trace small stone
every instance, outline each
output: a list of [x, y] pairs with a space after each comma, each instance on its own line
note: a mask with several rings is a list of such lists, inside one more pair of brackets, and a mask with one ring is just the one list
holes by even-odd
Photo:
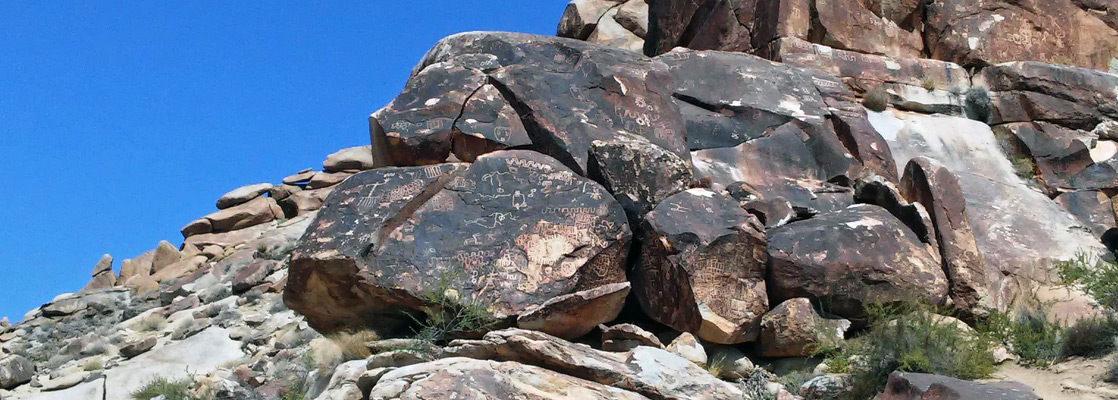
[[375, 354], [367, 359], [366, 369], [371, 370], [387, 367], [401, 367], [429, 361], [430, 360], [426, 357], [411, 351], [405, 350], [392, 351]]
[[0, 389], [11, 389], [31, 381], [35, 373], [35, 367], [33, 363], [22, 356], [16, 355], [11, 355], [0, 359]]
[[670, 343], [666, 349], [702, 367], [706, 367], [708, 360], [707, 354], [701, 343], [691, 333], [685, 332]]
[[313, 177], [315, 173], [312, 169], [308, 168], [286, 177], [282, 179], [283, 184], [290, 185], [305, 186]]
[[157, 339], [154, 337], [148, 337], [148, 338], [130, 343], [120, 348], [119, 353], [126, 358], [131, 358], [144, 353], [152, 349], [157, 343]]
[[607, 351], [620, 352], [625, 352], [630, 350], [639, 346], [648, 346], [658, 348], [663, 348], [664, 346], [660, 340], [653, 334], [633, 324], [619, 324], [608, 327], [600, 325], [602, 341], [602, 349]]

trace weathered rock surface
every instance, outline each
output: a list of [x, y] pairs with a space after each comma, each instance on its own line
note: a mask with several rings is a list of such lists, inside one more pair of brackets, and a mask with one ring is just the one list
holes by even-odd
[[[359, 174], [335, 190], [295, 252], [285, 298], [289, 306], [305, 314], [313, 327], [326, 330], [365, 325], [371, 314], [418, 310], [425, 306], [426, 291], [443, 291], [461, 304], [482, 304], [498, 319], [514, 317], [553, 298], [624, 281], [623, 265], [631, 237], [622, 209], [600, 185], [576, 175], [552, 158], [530, 151], [505, 151], [482, 156], [467, 168], [451, 164], [423, 168], [383, 169]], [[599, 310], [602, 316], [611, 314], [611, 310]], [[593, 326], [604, 321], [588, 321]]]
[[811, 35], [817, 38], [820, 43], [833, 47], [871, 54], [885, 55], [898, 58], [919, 58], [925, 48], [920, 33], [903, 29], [891, 20], [875, 15], [864, 6], [865, 1], [855, 0], [814, 0], [813, 31]]
[[998, 278], [991, 288], [995, 306], [1004, 307], [1016, 288], [1015, 279], [1052, 260], [1070, 259], [1078, 252], [1100, 249], [1096, 239], [1079, 227], [1079, 223], [1057, 204], [1044, 195], [1028, 187], [1016, 174], [1013, 166], [1001, 150], [990, 128], [981, 122], [949, 116], [928, 116], [888, 111], [883, 113], [870, 113], [870, 120], [887, 140], [898, 163], [903, 164], [916, 157], [923, 156], [937, 160], [956, 176], [965, 204], [965, 210], [986, 268], [986, 275]]
[[956, 175], [940, 162], [926, 157], [915, 157], [906, 165], [901, 182], [901, 192], [906, 199], [922, 204], [927, 208], [934, 226], [934, 232], [945, 272], [950, 283], [950, 294], [956, 308], [967, 311], [981, 307], [992, 308], [990, 289], [996, 279], [985, 266], [968, 217], [965, 197]]
[[[342, 149], [327, 156], [323, 163], [323, 167], [326, 172], [338, 172], [343, 171], [366, 170], [374, 168], [371, 146], [359, 146]], [[294, 176], [293, 180], [297, 182], [301, 179]], [[287, 178], [283, 181], [287, 184]]]
[[617, 7], [621, 4], [621, 0], [572, 0], [567, 6], [560, 20], [557, 30], [557, 36], [584, 40], [588, 38], [595, 29], [599, 21], [605, 14], [609, 10]]
[[582, 399], [647, 399], [647, 397], [628, 391], [573, 377], [538, 367], [514, 362], [502, 362], [456, 357], [396, 369], [382, 376], [368, 398], [377, 400], [435, 398], [506, 399], [557, 399], [561, 398]]
[[1090, 147], [1095, 138], [1089, 132], [1073, 130], [1049, 123], [1039, 121], [1030, 123], [1007, 123], [994, 128], [995, 135], [1011, 141], [1016, 146], [1008, 146], [1018, 151], [1010, 151], [1010, 157], [1030, 158], [1035, 165], [1039, 180], [1051, 192], [1082, 190], [1091, 190], [1118, 187], [1118, 173], [1114, 166], [1104, 162], [1095, 164]]
[[[486, 72], [471, 79], [488, 80], [519, 115], [531, 140], [530, 148], [552, 156], [580, 174], [585, 173], [589, 147], [593, 141], [613, 138], [619, 130], [639, 135], [686, 160], [689, 156], [684, 140], [684, 127], [671, 98], [672, 79], [665, 64], [632, 52], [571, 39], [508, 33], [474, 32], [451, 36], [440, 41], [413, 70], [413, 81], [424, 75], [429, 67], [441, 68], [445, 65], [474, 60], [484, 66]], [[393, 114], [384, 110], [373, 116], [383, 131], [392, 125], [379, 117]], [[444, 147], [431, 146], [440, 150], [427, 163], [436, 162]], [[374, 144], [378, 143], [378, 135], [374, 126]], [[387, 139], [385, 147], [391, 147], [393, 142]], [[436, 94], [447, 96], [443, 89]]]
[[604, 285], [571, 294], [558, 296], [547, 301], [540, 305], [529, 308], [517, 318], [517, 326], [522, 329], [536, 330], [562, 338], [575, 339], [584, 336], [600, 324], [611, 321], [617, 318], [631, 289], [628, 282]]
[[92, 290], [110, 288], [114, 286], [118, 283], [118, 278], [112, 269], [113, 259], [111, 255], [105, 254], [98, 261], [91, 273], [91, 280], [81, 291], [88, 291]]
[[621, 352], [626, 352], [639, 346], [648, 346], [658, 348], [664, 348], [663, 343], [653, 334], [633, 324], [619, 324], [607, 327], [603, 325], [599, 327], [601, 331], [602, 349], [606, 351]]
[[850, 321], [842, 319], [825, 319], [816, 312], [808, 298], [795, 298], [780, 303], [762, 318], [760, 339], [762, 355], [766, 357], [798, 357], [811, 355], [813, 351], [822, 348], [838, 346], [842, 341], [846, 331], [851, 325]]
[[1102, 238], [1107, 231], [1118, 226], [1113, 209], [1113, 201], [1102, 191], [1076, 191], [1059, 194], [1054, 200], [1061, 206], [1074, 216], [1098, 238]]
[[873, 398], [877, 400], [945, 400], [950, 399], [997, 400], [1035, 400], [1040, 398], [1027, 385], [1015, 382], [978, 383], [942, 376], [928, 374], [895, 372], [890, 375], [885, 391]]
[[668, 198], [647, 215], [644, 221], [640, 265], [630, 273], [635, 292], [642, 309], [652, 318], [679, 331], [695, 333], [704, 340], [726, 344], [739, 343], [756, 339], [760, 317], [769, 309], [764, 278], [767, 258], [764, 228], [755, 217], [744, 211], [733, 199], [706, 189], [691, 189]]
[[621, 204], [626, 209], [631, 221], [635, 221], [669, 196], [687, 189], [692, 180], [691, 169], [686, 160], [636, 135], [619, 135], [612, 139], [593, 142], [590, 149], [590, 155], [588, 177], [602, 184]]
[[1114, 90], [1118, 85], [1118, 76], [1087, 69], [1033, 62], [1009, 62], [985, 68], [975, 76], [975, 86], [985, 87], [990, 93], [992, 105], [990, 123], [1046, 121], [1074, 129], [1092, 130], [1105, 118], [1118, 119], [1118, 104]]
[[666, 350], [642, 346], [625, 353], [614, 353], [599, 351], [583, 344], [575, 344], [538, 332], [511, 329], [487, 333], [482, 340], [455, 340], [444, 351], [447, 356], [456, 356], [517, 362], [541, 367], [575, 377], [634, 392], [655, 399], [720, 399], [743, 398], [743, 393], [736, 385], [719, 380], [692, 362]]
[[730, 1], [708, 0], [668, 0], [651, 2], [649, 8], [649, 23], [644, 50], [645, 55], [654, 56], [663, 54], [678, 46], [696, 49], [746, 52], [753, 49], [754, 12], [758, 5], [756, 0], [738, 0]]
[[906, 300], [919, 299], [930, 304], [944, 304], [948, 291], [948, 283], [937, 255], [916, 237], [910, 229], [881, 207], [869, 205], [856, 205], [845, 209], [775, 228], [768, 232], [769, 258], [768, 288], [770, 297], [774, 302], [803, 297], [822, 303], [832, 313], [846, 318], [862, 316], [864, 305], [871, 303], [888, 303]]
[[[595, 29], [586, 40], [588, 42], [627, 50], [638, 53], [642, 52], [644, 45], [644, 40], [635, 33], [628, 29], [617, 21], [617, 17], [620, 11], [619, 7], [613, 8], [606, 12], [599, 21]], [[640, 0], [630, 0], [630, 3], [636, 3]]]
[[996, 0], [946, 0], [928, 3], [925, 33], [928, 49], [933, 58], [955, 62], [965, 66], [979, 66], [1019, 60], [1029, 60], [1066, 63], [1106, 71], [1118, 46], [1118, 33], [1093, 15], [1075, 6], [1071, 0], [1054, 0], [1045, 2]]
[[274, 186], [268, 183], [260, 183], [243, 186], [226, 193], [217, 200], [216, 205], [218, 209], [224, 209], [245, 203], [262, 195], [270, 190]]
[[184, 237], [207, 233], [220, 233], [233, 231], [269, 222], [275, 219], [284, 217], [283, 211], [274, 199], [266, 197], [258, 197], [245, 203], [218, 211], [192, 222], [182, 229]]
[[30, 361], [23, 357], [18, 355], [8, 355], [0, 359], [0, 389], [11, 389], [28, 382], [32, 379], [35, 373], [35, 367]]

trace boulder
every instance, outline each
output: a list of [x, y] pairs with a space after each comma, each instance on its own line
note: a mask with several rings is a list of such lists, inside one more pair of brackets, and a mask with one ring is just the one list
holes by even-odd
[[276, 267], [277, 262], [272, 260], [258, 260], [236, 272], [232, 279], [232, 289], [234, 293], [242, 293], [252, 288], [265, 282], [265, 280], [272, 272]]
[[[494, 318], [513, 318], [556, 298], [541, 315], [579, 313], [582, 301], [613, 298], [614, 291], [604, 289], [602, 298], [593, 292], [566, 298], [559, 297], [625, 281], [623, 265], [631, 237], [622, 209], [600, 185], [579, 177], [554, 159], [529, 151], [502, 151], [480, 157], [471, 165], [447, 164], [425, 167], [377, 169], [356, 175], [333, 192], [292, 255], [285, 301], [289, 307], [304, 314], [316, 330], [328, 331], [383, 322], [381, 316], [398, 315], [401, 311], [425, 309], [429, 296], [442, 296], [454, 303], [483, 305]], [[614, 310], [594, 310], [601, 316], [616, 315]], [[611, 300], [600, 304], [620, 304]]]
[[523, 329], [536, 330], [566, 339], [574, 339], [584, 336], [600, 324], [612, 321], [617, 318], [623, 307], [630, 290], [630, 283], [625, 282], [605, 285], [570, 294], [558, 296], [539, 305], [528, 309], [517, 318], [517, 326]]
[[588, 177], [602, 184], [626, 209], [631, 221], [636, 221], [669, 196], [687, 189], [692, 181], [691, 168], [687, 161], [639, 136], [620, 134], [612, 139], [593, 142], [590, 149], [590, 155]]
[[178, 262], [183, 258], [178, 248], [166, 241], [160, 241], [155, 250], [153, 255], [151, 273], [154, 274], [159, 272], [171, 265]]
[[688, 332], [684, 332], [671, 342], [665, 349], [670, 352], [674, 353], [692, 362], [701, 367], [706, 367], [708, 359], [706, 351], [703, 346], [695, 336]]
[[112, 272], [113, 258], [110, 254], [103, 254], [99, 260], [96, 264], [91, 273], [91, 276], [94, 277], [106, 272]]
[[281, 202], [293, 194], [297, 193], [302, 191], [302, 187], [295, 185], [284, 184], [280, 184], [275, 186], [268, 191], [268, 196], [276, 200], [277, 202]]
[[216, 205], [218, 209], [224, 209], [245, 203], [266, 193], [274, 186], [268, 183], [259, 183], [250, 185], [243, 186], [224, 194], [217, 200]]
[[1118, 173], [1114, 166], [1104, 161], [1096, 164], [1090, 148], [1096, 137], [1087, 132], [1074, 130], [1041, 121], [1021, 123], [1007, 123], [994, 128], [994, 134], [1012, 143], [1010, 157], [1031, 158], [1039, 173], [1038, 177], [1050, 192], [1082, 190], [1093, 190], [1118, 187]]
[[1029, 386], [1016, 382], [999, 382], [981, 383], [962, 380], [945, 376], [917, 373], [904, 373], [899, 371], [890, 374], [885, 390], [876, 396], [873, 400], [940, 400], [957, 399], [980, 400], [1036, 400], [1040, 399]]
[[[636, 134], [684, 159], [689, 159], [683, 133], [684, 127], [671, 96], [672, 78], [665, 64], [632, 52], [571, 39], [509, 33], [473, 32], [451, 36], [440, 41], [413, 70], [412, 87], [435, 91], [444, 102], [456, 104], [459, 96], [447, 94], [446, 88], [422, 84], [421, 79], [436, 72], [458, 64], [472, 64], [484, 69], [459, 72], [475, 82], [493, 85], [523, 123], [531, 142], [530, 148], [555, 157], [580, 175], [586, 171], [589, 147], [593, 141], [613, 138], [620, 131]], [[447, 149], [447, 141], [437, 135], [419, 132], [430, 145], [420, 152], [398, 148], [399, 138], [416, 136], [411, 131], [391, 133], [396, 106], [391, 106], [373, 116], [373, 144], [384, 143], [375, 153], [401, 161], [419, 160], [423, 163], [440, 162]], [[434, 115], [425, 103], [420, 103], [423, 115]], [[451, 121], [447, 121], [441, 129], [449, 129]], [[378, 151], [382, 149], [393, 149], [391, 153]]]
[[965, 106], [965, 94], [970, 88], [970, 74], [957, 64], [936, 60], [913, 58], [895, 58], [836, 49], [793, 38], [782, 38], [772, 43], [761, 52], [768, 58], [800, 67], [817, 69], [839, 78], [851, 91], [861, 94], [880, 88], [888, 92], [892, 106], [899, 109], [927, 113], [962, 114]]
[[1085, 226], [1098, 238], [1102, 238], [1107, 231], [1117, 226], [1111, 198], [1101, 191], [1075, 191], [1060, 194], [1054, 200]]
[[286, 185], [305, 186], [313, 177], [315, 173], [311, 168], [307, 168], [296, 173], [283, 178], [282, 183]]
[[[1008, 305], [1022, 276], [1055, 260], [1068, 260], [1078, 253], [1101, 250], [1102, 246], [1088, 233], [1077, 227], [1079, 223], [1057, 204], [1043, 194], [1029, 187], [1015, 172], [1015, 168], [1002, 151], [990, 127], [980, 122], [963, 118], [937, 115], [931, 116], [891, 111], [870, 114], [870, 121], [886, 139], [898, 164], [904, 165], [919, 155], [935, 159], [956, 176], [962, 196], [948, 194], [943, 198], [964, 199], [965, 211], [985, 267], [984, 275], [993, 281], [990, 291], [995, 306], [1000, 308]], [[934, 213], [935, 203], [933, 199], [928, 209]], [[939, 234], [947, 230], [940, 226]]]
[[22, 356], [16, 355], [5, 355], [0, 361], [0, 389], [8, 390], [24, 384], [31, 381], [35, 374], [35, 367], [33, 363]]
[[843, 319], [825, 319], [816, 312], [808, 298], [795, 298], [780, 303], [762, 318], [760, 342], [761, 354], [766, 357], [799, 357], [812, 355], [814, 351], [841, 346], [845, 333], [851, 326], [850, 321]]
[[639, 52], [643, 52], [643, 39], [647, 34], [648, 30], [649, 12], [649, 6], [647, 0], [628, 0], [617, 9], [617, 13], [612, 18], [623, 27], [637, 36], [642, 39], [640, 48], [635, 50]]
[[316, 173], [308, 183], [305, 189], [317, 189], [324, 188], [336, 185], [349, 177], [353, 174], [345, 171], [339, 172], [326, 172], [324, 171]]
[[124, 358], [132, 358], [151, 350], [158, 342], [157, 337], [147, 337], [147, 338], [129, 343], [121, 347], [119, 351]]
[[635, 400], [648, 398], [632, 392], [577, 378], [535, 366], [512, 362], [503, 362], [455, 357], [399, 368], [384, 374], [372, 389], [368, 398], [375, 400], [434, 398], [467, 398], [480, 400], [519, 399], [572, 398], [593, 400], [620, 399]]
[[587, 42], [632, 51], [638, 53], [642, 52], [644, 45], [644, 40], [639, 36], [616, 21], [620, 8], [612, 8], [600, 19], [595, 29], [586, 40]]
[[[753, 49], [754, 13], [758, 11], [758, 0], [664, 0], [649, 2], [648, 19], [648, 31], [645, 37], [644, 53], [650, 56], [656, 56], [667, 52], [676, 47], [685, 47], [695, 49], [747, 52]], [[803, 11], [807, 11], [806, 4]]]
[[763, 227], [755, 217], [741, 209], [733, 199], [706, 189], [690, 189], [667, 198], [647, 215], [642, 226], [643, 235], [640, 264], [630, 273], [637, 299], [645, 313], [655, 320], [679, 331], [696, 333], [703, 340], [725, 344], [739, 343], [756, 339], [759, 319], [769, 309], [765, 286], [766, 244]]
[[428, 66], [411, 78], [401, 93], [388, 106], [374, 114], [370, 120], [373, 143], [384, 144], [376, 152], [389, 158], [379, 164], [404, 166], [433, 164], [446, 161], [452, 151], [458, 159], [469, 162], [486, 152], [531, 144], [521, 120], [511, 104], [489, 80], [486, 71], [499, 66], [494, 59], [479, 56], [458, 58]]
[[[1088, 69], [1034, 62], [1008, 62], [987, 67], [974, 76], [975, 86], [985, 88], [993, 99], [993, 114], [1004, 117], [991, 119], [992, 123], [1009, 122], [1028, 122], [1040, 120], [1058, 124], [1073, 129], [1092, 130], [1107, 119], [1118, 119], [1118, 107], [1115, 103], [1114, 87], [1118, 86], [1118, 76]], [[1021, 98], [1029, 108], [1015, 111], [1009, 102], [1003, 107], [999, 107], [998, 97]], [[1009, 117], [1024, 112], [1024, 117]]]
[[866, 0], [814, 0], [813, 37], [818, 38], [820, 43], [834, 47], [864, 53], [911, 59], [920, 58], [924, 49], [923, 39], [919, 32], [903, 29], [893, 21], [876, 15], [865, 7]]
[[342, 149], [327, 156], [323, 163], [324, 170], [331, 173], [345, 171], [366, 170], [374, 168], [371, 146], [359, 146]]
[[803, 297], [821, 303], [830, 313], [847, 318], [864, 316], [864, 306], [873, 303], [889, 303], [907, 300], [918, 300], [937, 305], [944, 304], [948, 290], [948, 283], [937, 255], [916, 237], [910, 229], [881, 207], [861, 204], [776, 228], [768, 232], [769, 265], [768, 286], [770, 299], [778, 302]]
[[151, 274], [151, 269], [155, 251], [154, 250], [150, 250], [132, 259], [126, 259], [121, 262], [120, 277], [120, 281], [124, 282], [135, 276], [147, 276]]
[[105, 254], [100, 259], [92, 271], [90, 281], [82, 290], [83, 292], [92, 290], [110, 288], [114, 286], [118, 283], [118, 276], [113, 272], [112, 265], [113, 259], [111, 255]]
[[604, 16], [606, 12], [620, 5], [622, 0], [572, 0], [566, 7], [558, 25], [556, 35], [560, 37], [570, 38], [584, 40], [588, 38], [595, 29], [600, 19]]
[[278, 218], [283, 218], [284, 214], [274, 199], [265, 197], [258, 197], [243, 204], [225, 209], [205, 216], [204, 219], [208, 220], [213, 232], [217, 233], [233, 231], [269, 222]]
[[516, 362], [537, 366], [574, 377], [638, 393], [653, 399], [735, 399], [744, 397], [742, 391], [734, 384], [720, 380], [692, 362], [668, 351], [652, 347], [637, 347], [626, 353], [614, 353], [595, 350], [588, 345], [571, 343], [539, 332], [508, 329], [488, 333], [480, 340], [456, 340], [443, 350], [445, 355]]
[[906, 199], [924, 205], [930, 215], [944, 270], [950, 283], [950, 293], [955, 309], [967, 311], [993, 307], [990, 289], [997, 277], [989, 276], [990, 271], [986, 268], [968, 217], [966, 199], [957, 176], [942, 163], [928, 157], [915, 157], [906, 165], [901, 182], [901, 192]]
[[869, 124], [864, 110], [856, 104], [852, 93], [838, 80], [820, 73], [771, 62], [751, 55], [678, 49], [657, 58], [669, 65], [676, 85], [674, 93], [687, 126], [687, 143], [692, 151], [695, 177], [710, 177], [713, 183], [725, 186], [742, 181], [757, 189], [765, 198], [780, 196], [792, 201], [793, 205], [816, 198], [813, 191], [828, 181], [848, 181], [869, 172], [892, 178], [896, 176], [896, 168], [885, 142]]
[[660, 340], [653, 334], [635, 325], [626, 323], [624, 324], [619, 324], [608, 327], [604, 325], [599, 326], [602, 341], [601, 346], [603, 350], [614, 352], [626, 352], [638, 346], [648, 346], [658, 348], [663, 348], [664, 346]]
[[333, 187], [326, 187], [326, 188], [303, 190], [292, 194], [283, 199], [278, 201], [279, 206], [284, 210], [284, 216], [293, 217], [307, 214], [321, 209], [327, 197], [333, 189]]
[[932, 58], [950, 61], [969, 67], [1021, 60], [1057, 62], [1106, 71], [1118, 45], [1118, 32], [1090, 13], [1079, 8], [1070, 0], [1051, 0], [1043, 3], [1006, 0], [945, 0], [927, 3], [925, 38]]

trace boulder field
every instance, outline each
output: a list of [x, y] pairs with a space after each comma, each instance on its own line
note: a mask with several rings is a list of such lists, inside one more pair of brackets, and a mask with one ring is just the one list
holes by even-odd
[[[554, 37], [503, 32], [467, 32], [444, 38], [421, 58], [397, 97], [369, 116], [369, 144], [328, 154], [321, 167], [231, 190], [216, 200], [216, 210], [183, 226], [180, 246], [164, 240], [150, 251], [117, 263], [107, 254], [94, 264], [88, 285], [31, 311], [19, 323], [0, 322], [0, 399], [128, 398], [153, 378], [188, 379], [191, 390], [214, 398], [399, 399], [440, 398], [501, 399], [820, 399], [841, 397], [843, 375], [825, 374], [798, 387], [776, 377], [821, 347], [839, 345], [865, 328], [867, 306], [919, 301], [971, 321], [992, 311], [1012, 311], [1024, 294], [1052, 304], [1048, 318], [1065, 324], [1097, 314], [1093, 298], [1049, 280], [1053, 263], [1118, 247], [1118, 76], [1107, 72], [1118, 66], [1118, 6], [1107, 1], [727, 0], [573, 0], [565, 9]], [[942, 376], [895, 372], [876, 399], [1035, 399], [1028, 382], [970, 382]], [[1069, 395], [1110, 392], [1076, 383]]]

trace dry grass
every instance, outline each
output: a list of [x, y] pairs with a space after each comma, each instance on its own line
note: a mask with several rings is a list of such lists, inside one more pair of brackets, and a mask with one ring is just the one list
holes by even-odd
[[136, 322], [134, 328], [142, 332], [149, 332], [162, 330], [167, 324], [167, 319], [161, 315], [156, 313], [152, 313]]
[[343, 362], [352, 360], [365, 359], [372, 355], [367, 343], [380, 339], [372, 330], [362, 330], [337, 333], [324, 337], [316, 338], [310, 342], [310, 354], [318, 368], [326, 370], [332, 369]]
[[102, 359], [99, 357], [94, 357], [89, 359], [83, 364], [82, 369], [83, 371], [90, 372], [103, 370], [104, 367]]

